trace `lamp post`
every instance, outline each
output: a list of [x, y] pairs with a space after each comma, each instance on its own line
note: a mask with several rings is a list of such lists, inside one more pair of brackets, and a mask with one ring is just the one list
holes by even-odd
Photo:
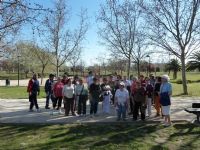
[[145, 56], [149, 58], [147, 73], [147, 76], [151, 75], [150, 74], [150, 55]]
[[19, 57], [22, 57], [20, 55], [16, 56], [18, 57], [18, 87], [19, 85], [19, 74], [20, 66], [19, 61]]

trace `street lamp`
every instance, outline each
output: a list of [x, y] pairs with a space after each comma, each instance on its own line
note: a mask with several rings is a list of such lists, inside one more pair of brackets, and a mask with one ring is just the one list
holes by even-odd
[[20, 66], [19, 61], [19, 57], [22, 57], [20, 55], [16, 56], [18, 57], [18, 87], [19, 85], [19, 74]]
[[150, 55], [145, 56], [149, 58], [147, 73], [147, 76], [151, 75], [150, 74]]

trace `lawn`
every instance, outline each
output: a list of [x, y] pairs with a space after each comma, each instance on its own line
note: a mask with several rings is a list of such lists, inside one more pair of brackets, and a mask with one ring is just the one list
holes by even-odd
[[[28, 97], [28, 93], [26, 91], [26, 87], [19, 87], [15, 86], [11, 87], [13, 86], [7, 87], [1, 86], [0, 89], [0, 98], [5, 99], [24, 99]], [[191, 83], [189, 84], [188, 85], [188, 91], [189, 95], [187, 96], [200, 96], [200, 83]], [[181, 96], [182, 94], [182, 84], [180, 84], [172, 83], [173, 91], [173, 96]], [[45, 96], [44, 87], [41, 87], [41, 91], [39, 97], [37, 98], [45, 98]]]
[[[188, 89], [188, 95], [186, 96], [200, 96], [200, 83], [189, 83], [188, 85], [187, 83]], [[181, 96], [183, 92], [183, 89], [182, 84], [180, 84], [172, 83], [173, 95], [174, 96]]]
[[[27, 98], [27, 96], [26, 87], [16, 87], [18, 86], [12, 87], [2, 87], [4, 86], [0, 87], [0, 98], [8, 98], [12, 99], [12, 98], [16, 99]], [[195, 72], [187, 72], [187, 79], [193, 82], [191, 83], [189, 83], [188, 86], [188, 91], [189, 95], [187, 96], [200, 96], [200, 83], [196, 81], [200, 81], [200, 78], [199, 73]], [[176, 84], [176, 81], [181, 79], [181, 74], [179, 71], [177, 80], [171, 80], [173, 88], [173, 96], [181, 96], [183, 92], [182, 88], [182, 84]], [[45, 97], [44, 88], [45, 87], [41, 87], [41, 90], [39, 98], [43, 98]], [[172, 78], [172, 72], [170, 77]], [[160, 72], [160, 74], [164, 74], [162, 73]], [[157, 75], [159, 74], [158, 72]]]
[[159, 124], [154, 123], [150, 123], [114, 124], [90, 124], [86, 124], [80, 125], [76, 124], [66, 125], [0, 125], [0, 142], [1, 148], [5, 150], [10, 149], [14, 150], [21, 149], [41, 150], [48, 149], [90, 149], [121, 149], [126, 150], [130, 149], [149, 150], [147, 149], [154, 150], [166, 149], [176, 150], [193, 149], [195, 150], [199, 148], [200, 142], [200, 130], [199, 126], [193, 124], [185, 123], [177, 123], [170, 127], [166, 128]]
[[[10, 86], [1, 86], [0, 89], [0, 98], [5, 99], [23, 99], [28, 98], [27, 87]], [[40, 94], [38, 98], [44, 98], [45, 96], [44, 87], [41, 87], [41, 91]]]

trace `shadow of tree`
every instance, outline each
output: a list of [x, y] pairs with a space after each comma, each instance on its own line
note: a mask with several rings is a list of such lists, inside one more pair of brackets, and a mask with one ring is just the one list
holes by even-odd
[[[16, 147], [16, 149], [23, 149], [28, 148], [40, 150], [47, 149], [99, 149], [111, 148], [112, 149], [137, 149], [144, 148], [153, 150], [168, 149], [173, 149], [173, 145], [177, 149], [181, 150], [185, 148], [192, 149], [198, 148], [198, 142], [200, 138], [200, 131], [199, 126], [191, 124], [185, 123], [178, 123], [169, 128], [165, 128], [159, 124], [146, 122], [123, 123], [117, 122], [119, 123], [112, 123], [100, 124], [96, 123], [63, 125], [30, 125], [32, 124], [24, 125], [2, 125], [0, 128], [0, 139], [5, 138], [9, 138], [16, 142], [19, 138], [24, 137], [19, 141], [23, 143], [28, 135], [32, 135], [30, 142], [26, 148]], [[165, 138], [164, 142], [157, 143], [154, 138]], [[181, 145], [175, 143], [180, 139], [184, 140]], [[13, 141], [8, 141], [11, 142], [5, 146], [11, 145]]]

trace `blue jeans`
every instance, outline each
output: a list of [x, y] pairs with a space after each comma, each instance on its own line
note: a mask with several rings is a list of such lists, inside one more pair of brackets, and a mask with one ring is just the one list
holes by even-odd
[[121, 119], [121, 115], [123, 120], [124, 119], [126, 118], [126, 106], [121, 104], [119, 105], [118, 106], [118, 110], [117, 111], [118, 115], [118, 119]]
[[49, 107], [49, 99], [51, 99], [52, 100], [52, 104], [53, 102], [53, 95], [49, 92], [45, 94], [47, 95], [46, 98], [46, 103], [45, 107]]
[[90, 102], [90, 114], [96, 114], [97, 113], [98, 105], [98, 100], [97, 100], [93, 98], [92, 99]]

